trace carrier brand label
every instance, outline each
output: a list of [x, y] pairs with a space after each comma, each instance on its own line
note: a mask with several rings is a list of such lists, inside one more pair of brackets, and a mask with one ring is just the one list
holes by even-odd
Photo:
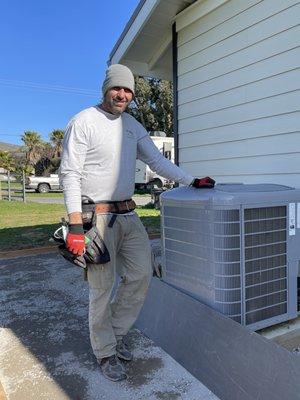
[[296, 207], [295, 203], [290, 203], [289, 206], [289, 234], [290, 236], [295, 235], [296, 231], [296, 226], [295, 228], [296, 222], [296, 216], [295, 218], [296, 211]]
[[297, 203], [297, 227], [299, 230], [300, 226], [300, 203]]

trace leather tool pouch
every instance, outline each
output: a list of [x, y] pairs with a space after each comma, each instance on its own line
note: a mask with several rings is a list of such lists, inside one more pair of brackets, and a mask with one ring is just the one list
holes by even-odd
[[85, 237], [89, 240], [86, 246], [85, 254], [82, 256], [76, 256], [66, 249], [65, 243], [61, 244], [58, 248], [61, 255], [67, 260], [75, 265], [85, 269], [87, 267], [87, 263], [100, 264], [104, 264], [110, 261], [110, 257], [109, 252], [96, 227], [95, 225], [85, 233]]
[[110, 257], [109, 252], [96, 226], [92, 226], [92, 228], [85, 232], [85, 237], [90, 241], [86, 245], [86, 251], [84, 255], [86, 262], [91, 263], [100, 264], [104, 264], [110, 261]]
[[96, 216], [95, 212], [94, 207], [89, 204], [83, 204], [83, 222], [84, 234], [87, 240], [86, 241], [85, 252], [83, 256], [77, 256], [72, 253], [66, 249], [65, 242], [63, 238], [58, 238], [53, 235], [53, 239], [60, 244], [58, 248], [60, 254], [67, 260], [75, 265], [80, 267], [86, 270], [87, 266], [87, 263], [100, 264], [104, 264], [110, 261], [110, 255], [108, 250], [96, 226]]
[[61, 244], [58, 248], [60, 254], [68, 261], [81, 268], [85, 269], [87, 268], [86, 261], [84, 256], [76, 256], [66, 249], [65, 244]]
[[108, 250], [96, 226], [96, 222], [95, 203], [90, 199], [88, 197], [82, 205], [82, 210], [83, 224], [84, 234], [86, 239], [85, 252], [82, 256], [76, 256], [66, 249], [65, 242], [63, 238], [57, 238], [53, 237], [56, 242], [60, 243], [60, 246], [58, 248], [61, 255], [67, 260], [75, 265], [80, 267], [86, 270], [88, 263], [97, 264], [104, 264], [110, 262], [110, 255]]

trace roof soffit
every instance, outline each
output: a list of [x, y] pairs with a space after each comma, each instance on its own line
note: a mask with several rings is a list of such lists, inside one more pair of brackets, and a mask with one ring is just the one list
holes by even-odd
[[[132, 68], [134, 73], [143, 74], [139, 69], [133, 68], [133, 65], [144, 65], [142, 71], [152, 71], [149, 76], [155, 76], [155, 70], [172, 68], [171, 63], [172, 24], [176, 15], [192, 4], [196, 0], [145, 0], [135, 18], [123, 33], [114, 48], [110, 56], [110, 63], [123, 63]], [[170, 70], [166, 74], [170, 79]]]

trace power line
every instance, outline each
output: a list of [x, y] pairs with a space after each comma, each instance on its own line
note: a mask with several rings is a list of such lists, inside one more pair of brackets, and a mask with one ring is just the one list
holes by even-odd
[[44, 86], [58, 88], [66, 89], [70, 90], [83, 91], [87, 91], [95, 93], [99, 93], [98, 92], [92, 89], [85, 89], [76, 87], [72, 87], [60, 85], [51, 85], [42, 83], [42, 84], [40, 83], [29, 81], [12, 80], [1, 78], [0, 78], [0, 81], [7, 82], [11, 82], [21, 84], [30, 84], [38, 86]]
[[14, 134], [9, 134], [11, 133], [7, 134], [4, 134], [0, 133], [0, 138], [3, 136], [10, 136], [14, 137], [22, 135], [22, 133]]
[[[9, 137], [16, 138], [16, 137], [20, 138], [21, 141], [21, 136], [23, 136], [24, 132], [16, 134], [6, 134], [0, 133], [0, 142], [4, 140], [1, 140], [7, 137], [8, 137], [11, 138]], [[43, 140], [44, 140], [43, 135], [41, 135]]]
[[0, 85], [4, 86], [13, 87], [19, 89], [31, 89], [40, 91], [49, 92], [68, 94], [73, 94], [86, 96], [96, 98], [94, 97], [99, 97], [99, 92], [95, 90], [79, 88], [70, 87], [57, 85], [42, 84], [34, 82], [26, 81], [11, 80], [0, 78]]

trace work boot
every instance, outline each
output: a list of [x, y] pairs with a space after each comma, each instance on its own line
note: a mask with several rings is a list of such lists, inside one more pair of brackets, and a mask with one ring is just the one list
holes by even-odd
[[117, 341], [116, 352], [117, 350], [117, 356], [121, 359], [126, 361], [130, 361], [133, 359], [133, 355], [132, 353], [127, 347], [123, 340], [124, 339], [121, 339]]
[[119, 381], [123, 380], [127, 378], [124, 367], [116, 355], [111, 355], [113, 356], [103, 358], [99, 360], [98, 361], [99, 364], [104, 377], [112, 381]]

